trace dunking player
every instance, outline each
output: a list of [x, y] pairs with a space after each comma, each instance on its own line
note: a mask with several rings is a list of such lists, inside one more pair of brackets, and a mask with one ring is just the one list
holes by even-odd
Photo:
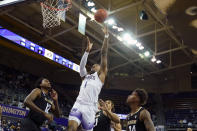
[[154, 125], [151, 119], [150, 113], [145, 109], [142, 106], [147, 103], [146, 102], [148, 98], [148, 96], [147, 92], [143, 89], [137, 89], [133, 91], [131, 95], [128, 96], [127, 101], [127, 102], [131, 109], [131, 113], [127, 116], [127, 131], [155, 131]]
[[56, 117], [58, 117], [60, 116], [60, 112], [58, 104], [58, 95], [54, 89], [53, 90], [50, 83], [48, 79], [43, 78], [40, 78], [36, 83], [36, 87], [26, 98], [24, 102], [25, 106], [29, 107], [30, 109], [30, 111], [27, 117], [22, 122], [21, 127], [21, 131], [41, 131], [40, 127], [47, 119], [49, 123], [52, 121], [53, 121], [53, 115], [49, 114], [50, 109]]
[[104, 28], [105, 38], [102, 46], [101, 53], [101, 63], [100, 65], [96, 64], [93, 65], [90, 72], [88, 74], [85, 67], [87, 62], [88, 55], [91, 49], [93, 44], [89, 41], [88, 37], [87, 39], [87, 47], [86, 51], [83, 56], [80, 63], [80, 77], [81, 75], [83, 81], [81, 85], [79, 94], [74, 105], [73, 106], [69, 115], [68, 131], [76, 131], [79, 125], [81, 124], [84, 130], [88, 131], [92, 131], [93, 129], [94, 124], [95, 120], [95, 115], [98, 109], [97, 104], [98, 100], [98, 96], [105, 81], [105, 78], [107, 74], [107, 62], [108, 42], [108, 38], [109, 36], [107, 27]]

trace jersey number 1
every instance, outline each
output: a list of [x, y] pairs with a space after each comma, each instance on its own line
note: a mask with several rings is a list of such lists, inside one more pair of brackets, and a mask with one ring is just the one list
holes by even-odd
[[87, 85], [87, 80], [84, 87], [85, 89]]

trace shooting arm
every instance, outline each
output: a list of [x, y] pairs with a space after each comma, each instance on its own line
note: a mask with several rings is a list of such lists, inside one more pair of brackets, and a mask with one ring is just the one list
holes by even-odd
[[101, 52], [101, 72], [105, 74], [106, 76], [107, 72], [107, 60], [108, 46], [108, 40], [109, 42], [108, 37], [106, 34], [105, 37], [102, 47]]
[[100, 63], [101, 67], [99, 73], [99, 77], [103, 84], [105, 82], [105, 78], [107, 74], [107, 69], [108, 71], [107, 66], [107, 60], [108, 46], [108, 40], [109, 42], [108, 38], [109, 36], [107, 27], [106, 26], [104, 30], [105, 36], [105, 38], [102, 46], [101, 53], [101, 65]]

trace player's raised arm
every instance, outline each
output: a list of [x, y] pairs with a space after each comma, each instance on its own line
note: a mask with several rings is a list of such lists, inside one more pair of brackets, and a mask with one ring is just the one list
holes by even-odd
[[51, 96], [54, 102], [52, 105], [52, 111], [54, 115], [58, 118], [60, 117], [60, 111], [58, 101], [58, 93], [53, 89], [52, 88], [51, 95]]
[[84, 78], [87, 74], [87, 72], [86, 67], [85, 67], [87, 63], [87, 59], [90, 51], [93, 45], [94, 44], [90, 43], [90, 41], [88, 37], [87, 38], [87, 47], [85, 52], [80, 62], [80, 75], [82, 78], [83, 80]]
[[117, 115], [111, 111], [113, 110], [111, 109], [110, 109], [109, 105], [101, 99], [100, 98], [99, 102], [101, 106], [101, 109], [106, 112], [107, 117], [113, 122], [116, 123], [120, 123], [120, 117], [119, 119], [118, 115]]
[[101, 67], [99, 72], [99, 76], [102, 82], [104, 83], [106, 75], [107, 75], [107, 69], [108, 71], [107, 66], [107, 61], [108, 47], [108, 39], [109, 35], [107, 26], [105, 26], [103, 30], [103, 31], [105, 34], [105, 36], [101, 51], [101, 66], [100, 64]]

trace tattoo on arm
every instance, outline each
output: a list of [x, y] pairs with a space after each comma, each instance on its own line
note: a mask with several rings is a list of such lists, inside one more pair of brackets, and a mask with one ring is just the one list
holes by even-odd
[[106, 74], [107, 72], [107, 60], [108, 46], [108, 38], [105, 38], [103, 44], [101, 51], [101, 71]]
[[146, 110], [145, 109], [142, 113], [142, 118], [144, 121], [145, 126], [147, 130], [148, 131], [155, 131], [154, 125], [149, 112]]

